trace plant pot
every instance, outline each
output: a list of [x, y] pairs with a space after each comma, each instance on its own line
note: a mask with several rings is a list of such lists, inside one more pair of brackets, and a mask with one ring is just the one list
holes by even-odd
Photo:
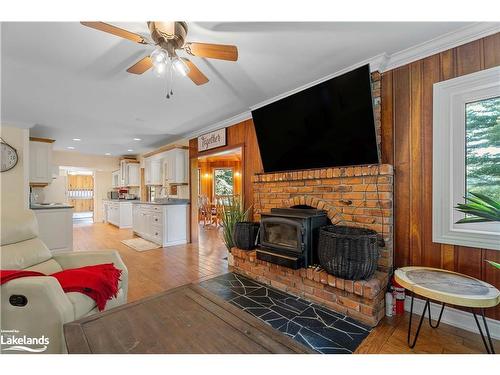
[[329, 273], [337, 277], [350, 280], [358, 280], [370, 278], [375, 272], [379, 255], [377, 235], [375, 231], [369, 229], [345, 226], [329, 225], [321, 228], [320, 232], [318, 250], [320, 265]]
[[237, 222], [234, 227], [233, 240], [236, 247], [240, 249], [247, 250], [253, 250], [256, 246], [256, 240], [260, 226], [260, 224], [255, 222]]

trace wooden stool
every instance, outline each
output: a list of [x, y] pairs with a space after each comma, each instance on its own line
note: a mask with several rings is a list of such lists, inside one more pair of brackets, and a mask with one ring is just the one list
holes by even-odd
[[[395, 270], [395, 281], [406, 289], [412, 292], [410, 314], [407, 341], [410, 348], [415, 346], [427, 309], [429, 313], [429, 325], [433, 328], [438, 328], [446, 304], [470, 308], [476, 322], [480, 334], [488, 354], [495, 354], [493, 343], [490, 334], [485, 316], [485, 308], [493, 307], [499, 304], [500, 300], [500, 293], [498, 289], [487, 283], [472, 277], [458, 273], [441, 269], [425, 267], [405, 267]], [[410, 341], [413, 310], [413, 302], [415, 293], [426, 298], [426, 303], [413, 341]], [[441, 302], [442, 306], [436, 325], [432, 325], [431, 318], [430, 303], [430, 299]], [[475, 311], [475, 309], [480, 309], [485, 329], [486, 339], [481, 327]]]

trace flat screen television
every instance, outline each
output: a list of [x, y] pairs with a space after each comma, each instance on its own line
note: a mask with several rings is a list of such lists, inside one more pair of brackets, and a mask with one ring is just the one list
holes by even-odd
[[252, 111], [253, 118], [263, 165], [265, 172], [271, 172], [318, 168], [374, 164], [379, 163], [371, 90], [371, 81], [369, 64], [304, 90]]

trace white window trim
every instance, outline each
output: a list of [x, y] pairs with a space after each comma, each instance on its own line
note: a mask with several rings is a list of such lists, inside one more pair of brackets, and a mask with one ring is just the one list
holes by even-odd
[[465, 215], [453, 209], [458, 202], [462, 202], [465, 191], [465, 104], [471, 102], [492, 97], [500, 96], [500, 66], [434, 84], [433, 91], [433, 242], [482, 248], [500, 250], [500, 223], [492, 222], [464, 224], [454, 224]]

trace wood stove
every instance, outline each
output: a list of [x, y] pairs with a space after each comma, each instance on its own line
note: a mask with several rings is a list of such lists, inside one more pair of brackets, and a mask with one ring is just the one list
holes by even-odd
[[310, 208], [306, 208], [299, 206], [290, 208], [273, 208], [270, 212], [261, 214], [260, 231], [260, 247], [257, 251], [257, 259], [266, 261], [295, 269], [306, 267], [318, 263], [317, 254], [317, 247], [320, 227], [328, 224], [327, 211]]

